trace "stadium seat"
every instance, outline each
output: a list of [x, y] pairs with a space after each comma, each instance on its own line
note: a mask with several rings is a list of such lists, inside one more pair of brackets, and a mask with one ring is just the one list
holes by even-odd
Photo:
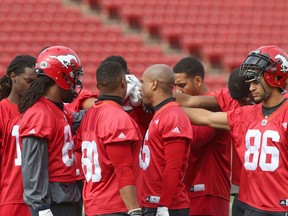
[[[203, 1], [199, 0], [165, 0], [161, 1], [151, 0], [128, 0], [114, 1], [110, 0], [101, 2], [119, 11], [120, 17], [123, 21], [129, 24], [138, 25], [152, 36], [158, 36], [164, 41], [168, 42], [171, 46], [179, 46], [182, 50], [191, 54], [202, 55], [205, 59], [209, 59], [210, 63], [215, 64], [222, 62], [226, 68], [230, 68], [230, 65], [237, 64], [240, 58], [231, 58], [227, 53], [226, 46], [233, 52], [247, 53], [248, 48], [246, 44], [250, 44], [256, 46], [267, 44], [275, 44], [279, 41], [282, 41], [279, 45], [284, 46], [288, 43], [286, 39], [288, 34], [285, 30], [285, 26], [288, 6], [284, 0], [277, 1], [277, 4], [260, 4], [256, 2], [245, 0], [238, 2], [231, 0], [222, 0], [216, 2], [212, 0]], [[238, 44], [245, 48], [239, 50]], [[267, 16], [266, 10], [269, 10], [269, 16]], [[262, 30], [265, 29], [265, 34]]]

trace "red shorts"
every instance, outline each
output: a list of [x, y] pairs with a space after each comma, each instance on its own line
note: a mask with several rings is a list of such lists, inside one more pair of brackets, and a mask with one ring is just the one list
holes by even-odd
[[209, 195], [205, 195], [203, 196], [195, 197], [191, 198], [190, 196], [190, 206], [191, 204], [190, 211], [190, 215], [194, 216], [199, 215], [204, 216], [202, 215], [211, 216], [220, 216], [218, 215], [225, 216], [229, 216], [229, 213], [230, 201], [219, 197]]
[[17, 204], [1, 205], [0, 208], [0, 214], [1, 216], [8, 215], [16, 215], [27, 216], [31, 216], [31, 214], [28, 205], [24, 204]]

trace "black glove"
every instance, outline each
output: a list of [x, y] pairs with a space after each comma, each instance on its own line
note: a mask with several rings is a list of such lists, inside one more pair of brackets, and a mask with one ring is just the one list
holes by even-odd
[[155, 112], [153, 107], [145, 105], [143, 102], [142, 104], [144, 112], [150, 114], [154, 114], [154, 112]]

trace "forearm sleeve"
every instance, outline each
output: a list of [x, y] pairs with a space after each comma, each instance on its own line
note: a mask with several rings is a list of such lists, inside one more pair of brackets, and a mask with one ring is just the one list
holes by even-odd
[[181, 174], [183, 165], [183, 161], [185, 153], [187, 142], [185, 139], [179, 139], [177, 140], [172, 140], [165, 142], [165, 160], [166, 164], [162, 179], [162, 193], [161, 191], [159, 206], [165, 206], [169, 208], [180, 181], [181, 181]]
[[107, 152], [110, 159], [114, 167], [116, 176], [117, 176], [118, 180], [119, 189], [123, 188], [125, 186], [131, 185], [135, 185], [133, 172], [132, 169], [132, 157], [131, 152], [130, 143], [126, 143], [122, 142], [124, 143], [118, 143], [108, 144], [107, 147]]
[[78, 112], [72, 112], [73, 121], [72, 124], [72, 132], [75, 133], [80, 125], [81, 122], [86, 112], [86, 110], [81, 110]]
[[48, 170], [48, 147], [46, 141], [36, 137], [30, 136], [28, 137], [24, 137], [22, 141], [23, 142], [22, 149], [21, 160], [22, 158], [22, 167], [21, 165], [23, 179], [24, 193], [24, 199], [25, 203], [32, 206], [36, 210], [41, 210], [46, 209], [50, 207], [51, 199], [48, 192], [49, 179]]

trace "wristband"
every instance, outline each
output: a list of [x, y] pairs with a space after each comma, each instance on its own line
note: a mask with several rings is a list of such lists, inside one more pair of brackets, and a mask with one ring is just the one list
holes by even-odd
[[140, 216], [141, 215], [142, 216], [142, 209], [140, 208], [135, 208], [137, 209], [133, 209], [128, 212], [128, 214], [132, 216], [132, 215], [136, 216]]

